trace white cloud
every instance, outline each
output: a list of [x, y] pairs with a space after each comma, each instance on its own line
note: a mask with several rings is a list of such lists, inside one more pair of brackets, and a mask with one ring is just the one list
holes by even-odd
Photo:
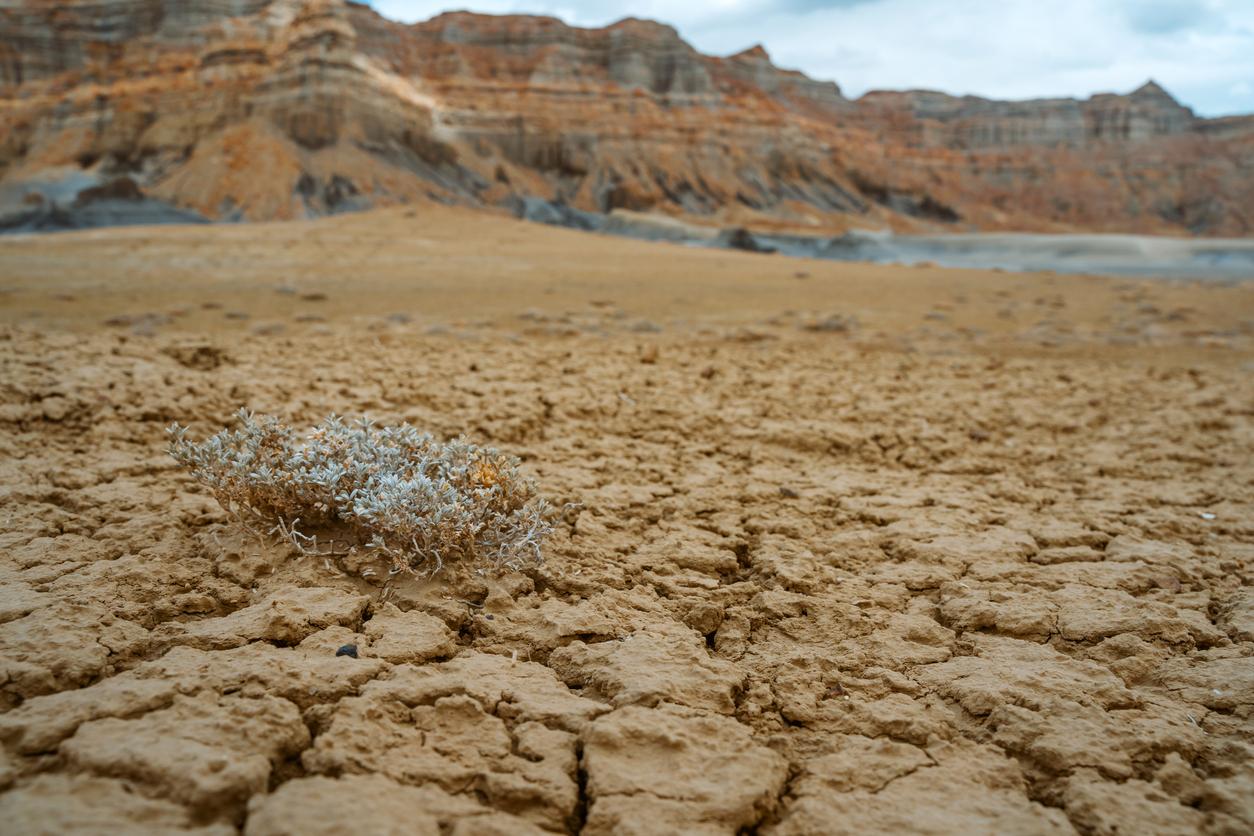
[[463, 6], [420, 0], [377, 0], [372, 4], [387, 17], [408, 21], [425, 19], [446, 10], [464, 7], [487, 13], [523, 12], [554, 15], [575, 25], [598, 26], [629, 16], [652, 18], [673, 24], [701, 51], [727, 55], [761, 41], [779, 65], [800, 69], [817, 78], [837, 80], [848, 95], [857, 96], [869, 89], [926, 88], [1000, 98], [1083, 96], [1102, 91], [1130, 91], [1151, 77], [1204, 115], [1254, 112], [1254, 3], [1249, 0], [915, 0], [714, 0], [680, 3], [670, 0], [466, 0]]

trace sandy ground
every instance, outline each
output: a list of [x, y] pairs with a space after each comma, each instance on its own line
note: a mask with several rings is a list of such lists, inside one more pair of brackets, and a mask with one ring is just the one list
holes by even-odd
[[[114, 231], [0, 241], [0, 828], [6, 833], [737, 833], [1247, 833], [1254, 829], [1254, 387], [1254, 290], [1228, 287], [816, 263], [599, 238], [462, 213], [408, 210], [289, 225]], [[518, 455], [554, 501], [573, 503], [538, 570], [491, 579], [465, 572], [380, 587], [242, 535], [164, 454], [164, 426], [177, 420], [209, 434], [242, 405], [310, 424], [332, 410], [462, 434]]]

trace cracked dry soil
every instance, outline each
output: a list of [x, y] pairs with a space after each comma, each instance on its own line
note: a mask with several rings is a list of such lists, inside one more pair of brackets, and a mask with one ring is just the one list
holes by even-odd
[[[672, 328], [642, 337], [606, 316], [598, 333], [536, 327], [519, 339], [504, 325], [448, 335], [336, 322], [282, 336], [179, 332], [152, 335], [10, 327], [0, 335], [0, 517], [0, 826], [6, 833], [297, 834], [747, 833], [1247, 833], [1254, 829], [1254, 595], [1254, 440], [1247, 343], [1178, 363], [1090, 346], [1011, 348], [914, 339], [910, 346], [780, 325]], [[544, 567], [491, 579], [456, 570], [437, 580], [379, 587], [242, 535], [164, 453], [164, 426], [178, 419], [203, 434], [225, 424], [240, 404], [309, 425], [331, 410], [467, 435], [519, 455], [553, 500], [576, 504], [548, 545]]]

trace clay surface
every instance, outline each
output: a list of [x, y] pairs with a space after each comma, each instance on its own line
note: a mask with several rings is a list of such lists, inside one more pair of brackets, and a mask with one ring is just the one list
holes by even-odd
[[[89, 234], [0, 241], [0, 828], [6, 833], [635, 833], [1238, 834], [1254, 830], [1254, 614], [1250, 591], [1254, 512], [1254, 296], [1249, 288], [836, 265], [602, 239], [455, 212], [407, 218], [400, 211], [310, 223]], [[242, 532], [164, 453], [166, 425], [180, 420], [200, 435], [220, 428], [241, 405], [307, 426], [331, 411], [413, 423], [447, 438], [460, 433], [516, 454], [564, 514], [539, 569], [493, 577], [456, 567], [434, 581], [357, 579], [338, 561], [304, 558]]]

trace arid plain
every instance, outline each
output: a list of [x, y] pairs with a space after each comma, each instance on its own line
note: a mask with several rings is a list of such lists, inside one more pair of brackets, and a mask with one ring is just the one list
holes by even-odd
[[[778, 833], [1247, 833], [1254, 828], [1254, 386], [1254, 289], [1250, 286], [854, 265], [642, 243], [532, 225], [497, 216], [423, 206], [285, 224], [146, 228], [0, 238], [0, 829], [14, 833]], [[381, 586], [243, 535], [165, 454], [165, 427], [178, 420], [202, 436], [225, 426], [241, 405], [306, 426], [332, 412], [414, 424], [445, 438], [461, 434], [519, 456], [550, 498], [569, 507], [538, 569], [490, 578], [463, 571]]]

